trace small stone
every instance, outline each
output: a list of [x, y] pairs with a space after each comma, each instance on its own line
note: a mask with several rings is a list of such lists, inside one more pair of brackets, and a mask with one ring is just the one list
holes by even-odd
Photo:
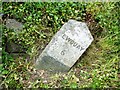
[[54, 72], [65, 72], [69, 70], [75, 63], [79, 58], [86, 50], [89, 46], [93, 40], [93, 38], [87, 26], [84, 22], [79, 22], [75, 20], [69, 20], [68, 22], [63, 25], [61, 29], [57, 32], [50, 42], [43, 51], [41, 55], [37, 58], [36, 63], [36, 68], [38, 69], [42, 69]]
[[6, 44], [6, 51], [10, 53], [25, 53], [26, 51], [25, 47], [24, 49], [23, 46], [17, 44], [11, 41], [8, 41]]
[[19, 22], [14, 19], [7, 19], [6, 22], [6, 27], [9, 29], [14, 29], [14, 31], [19, 31], [23, 29], [23, 27], [22, 23]]

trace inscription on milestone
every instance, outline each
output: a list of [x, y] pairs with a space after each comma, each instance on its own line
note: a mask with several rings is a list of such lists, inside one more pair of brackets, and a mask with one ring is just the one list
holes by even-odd
[[77, 48], [78, 49], [83, 50], [85, 48], [83, 48], [76, 42], [70, 38], [65, 34], [64, 35], [63, 33], [62, 38], [72, 45], [72, 46]]
[[86, 24], [82, 22], [80, 22], [73, 20], [69, 20], [68, 22], [63, 25], [61, 29], [57, 32], [50, 42], [46, 47], [42, 53], [38, 58], [36, 62], [36, 66], [38, 69], [42, 69], [55, 72], [61, 72], [68, 71], [75, 63], [79, 58], [85, 51], [89, 46], [93, 40], [93, 38]]
[[63, 50], [62, 52], [61, 50], [61, 55], [65, 55], [66, 51], [67, 50]]

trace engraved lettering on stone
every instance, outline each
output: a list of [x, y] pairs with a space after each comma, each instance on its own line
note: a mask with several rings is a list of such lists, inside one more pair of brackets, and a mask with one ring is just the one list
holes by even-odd
[[63, 50], [62, 52], [61, 50], [61, 55], [65, 55], [65, 50]]
[[72, 44], [72, 46], [77, 48], [81, 50], [83, 49], [85, 48], [83, 48], [77, 43], [73, 40], [69, 38], [65, 33], [64, 35], [63, 33], [62, 38], [68, 42], [68, 44], [69, 42], [71, 46]]

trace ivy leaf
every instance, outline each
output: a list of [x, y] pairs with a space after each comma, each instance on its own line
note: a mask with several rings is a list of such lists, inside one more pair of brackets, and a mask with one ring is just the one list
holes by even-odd
[[56, 22], [58, 19], [58, 17], [56, 16], [54, 16]]
[[9, 71], [5, 70], [1, 73], [4, 74], [8, 74]]
[[78, 87], [77, 83], [72, 82], [70, 85], [70, 88], [77, 88]]

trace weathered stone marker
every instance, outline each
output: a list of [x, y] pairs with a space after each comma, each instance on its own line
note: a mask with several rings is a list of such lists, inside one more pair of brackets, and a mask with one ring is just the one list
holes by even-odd
[[36, 61], [36, 68], [41, 69], [42, 69], [55, 72], [64, 72], [69, 70], [75, 63], [79, 58], [85, 51], [89, 46], [93, 40], [93, 38], [86, 24], [82, 22], [80, 22], [73, 20], [69, 20], [68, 22], [63, 25], [61, 29], [57, 32], [50, 42], [43, 51], [41, 55], [40, 55]]

